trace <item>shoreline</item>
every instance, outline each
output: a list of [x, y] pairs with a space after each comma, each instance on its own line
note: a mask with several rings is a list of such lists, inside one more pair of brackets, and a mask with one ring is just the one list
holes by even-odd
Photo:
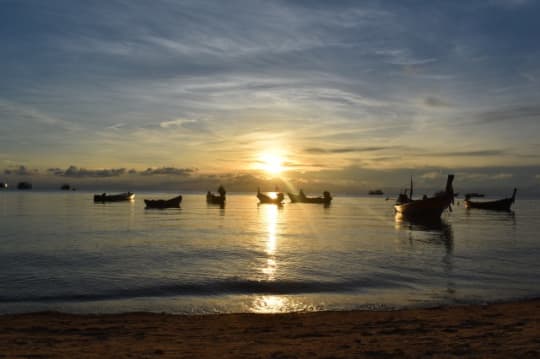
[[382, 311], [330, 311], [277, 314], [217, 314], [195, 315], [161, 314], [142, 312], [115, 314], [72, 314], [56, 312], [44, 312], [0, 315], [0, 358], [23, 357], [71, 357], [100, 358], [112, 356], [118, 358], [138, 357], [167, 358], [187, 357], [196, 358], [295, 358], [312, 357], [316, 358], [383, 357], [505, 357], [540, 358], [540, 298], [507, 302]]

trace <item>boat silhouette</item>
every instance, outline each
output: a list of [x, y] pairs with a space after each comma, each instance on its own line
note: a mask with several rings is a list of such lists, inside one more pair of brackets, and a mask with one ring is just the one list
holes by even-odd
[[274, 198], [268, 195], [261, 193], [260, 188], [258, 188], [257, 197], [259, 200], [261, 204], [272, 204], [281, 205], [284, 199], [284, 196], [282, 192], [277, 192], [276, 197]]
[[210, 191], [207, 192], [206, 199], [207, 203], [210, 204], [224, 205], [226, 200], [226, 192], [223, 186], [219, 186], [218, 191], [217, 189], [218, 195], [214, 194]]
[[471, 201], [469, 195], [466, 196], [464, 202], [466, 208], [468, 209], [472, 208], [493, 210], [506, 211], [510, 211], [511, 206], [515, 201], [516, 194], [517, 192], [517, 188], [514, 188], [512, 196], [507, 198], [491, 201], [483, 201], [479, 202], [475, 201]]
[[124, 193], [109, 195], [105, 193], [99, 194], [95, 194], [94, 197], [94, 202], [112, 202], [129, 201], [133, 200], [135, 196], [135, 194], [130, 192], [125, 192], [127, 193]]
[[455, 175], [448, 175], [446, 186], [445, 190], [440, 192], [429, 198], [425, 196], [421, 199], [416, 200], [412, 199], [413, 190], [412, 179], [409, 195], [405, 193], [400, 194], [396, 203], [394, 206], [395, 212], [406, 218], [417, 220], [426, 220], [439, 218], [444, 210], [448, 208], [451, 210], [450, 206], [454, 200], [454, 194], [452, 184]]
[[159, 209], [172, 208], [179, 208], [182, 200], [182, 196], [180, 194], [179, 196], [166, 200], [161, 199], [155, 200], [144, 199], [145, 205], [146, 203], [146, 208], [150, 209], [153, 208]]
[[324, 191], [322, 197], [307, 197], [303, 191], [304, 190], [300, 190], [299, 194], [287, 193], [292, 203], [306, 203], [323, 204], [327, 205], [331, 203], [332, 197], [328, 191]]

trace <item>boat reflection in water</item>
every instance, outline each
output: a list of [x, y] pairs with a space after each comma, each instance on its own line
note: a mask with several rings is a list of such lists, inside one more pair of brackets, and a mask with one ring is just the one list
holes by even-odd
[[452, 277], [453, 268], [454, 235], [451, 225], [441, 218], [436, 218], [420, 220], [411, 220], [399, 213], [395, 214], [395, 226], [396, 230], [408, 232], [408, 236], [409, 246], [414, 247], [418, 247], [421, 251], [428, 247], [434, 248], [439, 247], [445, 248], [441, 258], [442, 271], [446, 280], [446, 285], [445, 292], [441, 294], [445, 301], [454, 301], [456, 297], [456, 285]]
[[426, 240], [426, 234], [431, 243], [438, 243], [443, 244], [448, 254], [451, 254], [453, 250], [453, 232], [450, 224], [440, 218], [435, 218], [427, 220], [412, 220], [405, 217], [398, 212], [395, 216], [396, 229], [409, 231], [409, 240]]

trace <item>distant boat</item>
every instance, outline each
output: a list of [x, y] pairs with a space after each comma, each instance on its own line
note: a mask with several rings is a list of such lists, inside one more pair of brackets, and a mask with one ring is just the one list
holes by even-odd
[[518, 189], [514, 188], [513, 193], [511, 197], [493, 201], [484, 201], [480, 202], [470, 201], [470, 197], [466, 195], [464, 202], [466, 208], [468, 209], [472, 208], [493, 210], [506, 211], [510, 211], [511, 206], [515, 201], [517, 190]]
[[6, 189], [8, 188], [8, 184], [3, 182], [0, 182], [0, 189]]
[[130, 201], [134, 199], [135, 195], [136, 194], [129, 192], [125, 192], [127, 193], [123, 193], [111, 195], [107, 195], [106, 193], [94, 195], [94, 202], [113, 202], [126, 201]]
[[299, 194], [287, 193], [292, 203], [308, 203], [321, 204], [325, 204], [327, 205], [331, 203], [332, 197], [328, 191], [324, 191], [323, 193], [323, 197], [310, 197], [306, 196], [302, 190], [300, 190]]
[[455, 175], [448, 175], [446, 186], [445, 190], [436, 194], [435, 196], [429, 198], [425, 196], [421, 199], [417, 200], [412, 199], [413, 188], [412, 187], [412, 178], [411, 181], [411, 187], [408, 197], [406, 193], [400, 194], [394, 208], [397, 213], [400, 214], [405, 218], [420, 220], [439, 218], [444, 210], [448, 208], [451, 210], [450, 206], [454, 199], [454, 194], [452, 184]]
[[382, 190], [378, 189], [376, 190], [371, 190], [367, 193], [370, 195], [382, 195], [384, 194]]
[[213, 192], [208, 191], [206, 197], [207, 203], [210, 204], [224, 205], [225, 204], [226, 196], [226, 192], [223, 186], [219, 186], [218, 191], [216, 192], [220, 193], [218, 195], [211, 193]]
[[257, 197], [262, 204], [274, 204], [281, 205], [284, 199], [284, 197], [283, 193], [279, 192], [277, 194], [275, 198], [272, 197], [268, 195], [264, 194], [260, 192], [260, 188], [259, 190], [258, 188]]
[[22, 190], [28, 190], [32, 189], [32, 184], [28, 182], [19, 182], [17, 186], [17, 189]]
[[63, 190], [67, 190], [68, 192], [71, 188], [72, 187], [68, 184], [63, 184], [60, 189]]
[[182, 200], [182, 196], [180, 194], [179, 196], [166, 200], [150, 200], [144, 199], [145, 205], [146, 203], [146, 208], [155, 208], [159, 209], [172, 208], [179, 208]]

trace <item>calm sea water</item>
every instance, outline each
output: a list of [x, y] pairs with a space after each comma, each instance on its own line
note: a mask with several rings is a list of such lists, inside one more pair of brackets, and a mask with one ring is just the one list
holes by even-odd
[[486, 302], [540, 296], [540, 200], [518, 199], [512, 213], [465, 209], [455, 205], [453, 213], [445, 213], [440, 225], [424, 226], [395, 220], [391, 202], [378, 197], [336, 197], [329, 208], [311, 204], [259, 205], [255, 195], [229, 195], [225, 208], [207, 205], [204, 195], [185, 195], [181, 209], [145, 210], [142, 198], [172, 198], [176, 193], [137, 194], [135, 202], [96, 204], [92, 202], [92, 193], [76, 192], [0, 192], [0, 313], [42, 310], [58, 310], [74, 312], [106, 312], [143, 311], [187, 313], [263, 312], [394, 308], [477, 302]]

